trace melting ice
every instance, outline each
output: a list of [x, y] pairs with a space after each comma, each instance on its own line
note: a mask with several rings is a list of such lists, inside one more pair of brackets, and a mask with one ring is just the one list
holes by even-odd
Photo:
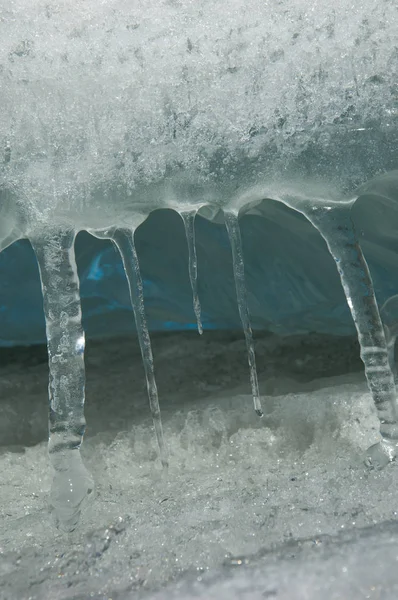
[[3, 93], [0, 121], [1, 173], [1, 250], [20, 239], [29, 238], [36, 253], [41, 277], [49, 356], [50, 433], [49, 450], [55, 473], [51, 500], [62, 528], [75, 529], [84, 498], [93, 485], [79, 454], [85, 428], [83, 340], [79, 288], [73, 246], [76, 233], [84, 229], [113, 240], [121, 254], [128, 281], [147, 382], [148, 395], [162, 463], [167, 465], [151, 345], [146, 321], [142, 283], [133, 230], [156, 208], [175, 208], [183, 217], [188, 245], [189, 275], [198, 330], [202, 331], [194, 232], [195, 213], [214, 219], [223, 211], [231, 244], [238, 305], [247, 346], [251, 386], [256, 412], [262, 414], [246, 292], [238, 214], [256, 210], [270, 198], [304, 214], [322, 235], [335, 261], [357, 331], [367, 380], [380, 420], [380, 441], [366, 453], [369, 464], [381, 467], [395, 458], [398, 435], [396, 393], [389, 358], [390, 338], [386, 341], [369, 270], [351, 220], [351, 210], [357, 198], [368, 196], [395, 201], [397, 186], [397, 175], [374, 176], [396, 169], [396, 62], [393, 49], [397, 22], [396, 5], [369, 1], [354, 10], [342, 0], [329, 7], [328, 2], [284, 2], [273, 9], [265, 2], [229, 0], [216, 6], [208, 2], [156, 2], [145, 4], [79, 2], [75, 4], [19, 0], [1, 11], [0, 81]]

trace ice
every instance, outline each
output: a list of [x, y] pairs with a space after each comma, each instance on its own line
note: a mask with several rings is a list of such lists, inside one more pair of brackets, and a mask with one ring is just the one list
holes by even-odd
[[163, 0], [132, 5], [126, 0], [109, 3], [85, 2], [65, 3], [19, 0], [2, 10], [0, 63], [3, 94], [0, 124], [0, 148], [5, 148], [2, 169], [3, 188], [11, 194], [23, 235], [39, 221], [70, 219], [81, 229], [114, 225], [115, 215], [121, 220], [141, 211], [147, 214], [155, 208], [228, 204], [237, 192], [284, 172], [336, 179], [350, 189], [381, 171], [395, 167], [396, 64], [394, 50], [397, 15], [395, 3], [368, 0], [352, 11], [343, 0], [330, 5], [322, 0], [313, 9], [303, 0], [296, 2], [285, 0], [273, 8], [259, 0], [231, 0], [216, 9], [208, 0], [194, 4], [185, 0], [177, 5]]
[[143, 291], [143, 287], [138, 258], [134, 242], [134, 231], [130, 229], [116, 229], [111, 231], [99, 232], [94, 233], [99, 237], [103, 237], [111, 239], [116, 245], [122, 257], [130, 292], [131, 301], [133, 309], [137, 331], [145, 373], [150, 408], [158, 444], [161, 461], [164, 467], [168, 466], [167, 450], [164, 442], [157, 387], [155, 378], [153, 358], [150, 337], [146, 321]]
[[[195, 598], [214, 600], [230, 600], [234, 599], [261, 600], [265, 598], [272, 598], [276, 600], [316, 600], [321, 596], [335, 600], [346, 598], [357, 600], [364, 598], [381, 597], [387, 600], [394, 600], [398, 592], [398, 587], [394, 571], [396, 558], [391, 550], [397, 543], [397, 523], [393, 521], [369, 527], [360, 532], [341, 533], [335, 536], [319, 536], [288, 543], [277, 547], [274, 554], [264, 551], [254, 555], [234, 557], [225, 561], [224, 565], [211, 573], [196, 577], [192, 576], [178, 586], [169, 585], [166, 589], [148, 597], [154, 599], [171, 600]], [[133, 598], [133, 594], [126, 597]]]
[[231, 246], [235, 285], [239, 312], [245, 337], [246, 343], [250, 374], [250, 379], [253, 401], [255, 410], [258, 416], [263, 416], [257, 374], [254, 345], [247, 302], [243, 255], [241, 238], [239, 226], [238, 215], [228, 212], [223, 212]]
[[[151, 3], [120, 0], [99, 3], [94, 0], [71, 2], [17, 0], [0, 8], [0, 82], [3, 93], [0, 115], [0, 148], [5, 149], [0, 166], [1, 250], [20, 239], [31, 239], [38, 255], [45, 305], [50, 292], [52, 307], [46, 314], [50, 364], [50, 395], [60, 390], [62, 423], [67, 418], [66, 430], [77, 428], [55, 466], [58, 478], [53, 496], [59, 519], [70, 529], [75, 528], [82, 500], [91, 483], [80, 461], [79, 448], [83, 431], [83, 336], [79, 314], [68, 314], [79, 302], [75, 264], [70, 262], [75, 231], [112, 231], [124, 261], [147, 380], [150, 403], [162, 456], [166, 463], [149, 335], [144, 313], [143, 288], [132, 231], [156, 209], [172, 209], [217, 221], [221, 212], [226, 213], [235, 264], [238, 301], [248, 347], [254, 400], [259, 409], [254, 356], [246, 304], [238, 222], [231, 215], [260, 211], [263, 203], [279, 201], [303, 213], [320, 231], [338, 265], [346, 297], [356, 325], [369, 387], [379, 414], [381, 439], [372, 451], [371, 466], [385, 466], [395, 458], [397, 431], [396, 397], [385, 338], [369, 271], [347, 213], [357, 196], [377, 198], [376, 204], [396, 199], [396, 166], [397, 66], [396, 55], [397, 3], [367, 0], [354, 9], [344, 0], [315, 2], [283, 0], [274, 6], [259, 0], [228, 0], [223, 3], [157, 0]], [[192, 239], [189, 235], [190, 270], [196, 314], [196, 280]], [[62, 366], [79, 361], [79, 368], [61, 372], [58, 346], [62, 347]], [[53, 238], [51, 232], [74, 232], [65, 249], [63, 233]], [[53, 326], [60, 338], [53, 353]]]
[[396, 389], [389, 359], [389, 354], [382, 324], [374, 292], [372, 279], [365, 259], [362, 252], [350, 214], [355, 198], [349, 202], [314, 199], [299, 195], [294, 201], [288, 199], [287, 203], [301, 211], [320, 232], [327, 244], [328, 248], [336, 263], [346, 297], [358, 334], [358, 338], [361, 350], [361, 357], [364, 363], [367, 382], [379, 414], [381, 441], [367, 450], [367, 460], [370, 466], [381, 468], [396, 458], [398, 431], [397, 426], [398, 410]]
[[388, 352], [390, 367], [396, 378], [395, 348], [396, 339], [398, 334], [398, 294], [389, 298], [383, 305], [380, 310], [381, 317], [383, 323]]
[[86, 425], [84, 414], [85, 388], [85, 374], [84, 359], [85, 337], [82, 327], [78, 277], [74, 254], [75, 233], [71, 231], [47, 231], [37, 239], [32, 239], [40, 270], [47, 337], [49, 373], [49, 439], [48, 448], [52, 466], [55, 472], [51, 492], [51, 497], [56, 519], [60, 526], [67, 531], [74, 530], [79, 520], [82, 504], [88, 494], [92, 492], [93, 482], [81, 459], [80, 449]]
[[[83, 459], [96, 480], [96, 488], [75, 532], [67, 536], [54, 530], [48, 518], [48, 493], [51, 483], [44, 432], [41, 421], [47, 376], [46, 365], [24, 357], [18, 365], [1, 363], [0, 394], [8, 422], [8, 445], [0, 453], [1, 484], [0, 531], [0, 597], [48, 600], [52, 598], [153, 596], [155, 592], [191, 596], [186, 586], [221, 582], [257, 564], [265, 579], [248, 576], [254, 585], [265, 580], [264, 590], [272, 590], [270, 568], [274, 564], [278, 581], [288, 572], [294, 584], [294, 573], [316, 598], [315, 576], [330, 578], [330, 585], [342, 585], [349, 579], [362, 590], [365, 574], [374, 585], [387, 586], [397, 580], [395, 570], [389, 568], [390, 580], [382, 580], [384, 555], [390, 566], [396, 557], [395, 527], [398, 478], [394, 463], [379, 471], [364, 469], [362, 454], [378, 434], [377, 417], [361, 369], [354, 338], [321, 335], [280, 337], [259, 332], [256, 337], [259, 385], [269, 384], [269, 393], [264, 399], [264, 419], [255, 417], [247, 384], [247, 362], [244, 336], [229, 332], [208, 331], [204, 340], [196, 331], [165, 333], [152, 337], [159, 387], [162, 391], [162, 415], [170, 456], [168, 481], [161, 480], [156, 441], [151, 431], [138, 339], [131, 337], [87, 342], [87, 430], [82, 448]], [[363, 574], [354, 569], [354, 558], [362, 554]], [[365, 540], [357, 552], [349, 540]], [[23, 417], [26, 431], [17, 427]]]
[[192, 211], [188, 212], [182, 212], [181, 216], [183, 220], [186, 236], [188, 248], [189, 274], [192, 291], [194, 312], [196, 317], [199, 335], [203, 333], [203, 328], [201, 320], [201, 308], [197, 288], [197, 260], [195, 240], [195, 223], [196, 211]]
[[398, 437], [397, 420], [398, 414], [397, 397], [394, 379], [390, 364], [387, 345], [374, 292], [372, 279], [365, 259], [361, 250], [350, 214], [355, 199], [350, 202], [336, 202], [319, 199], [314, 200], [304, 196], [293, 200], [292, 204], [306, 216], [320, 232], [327, 244], [329, 250], [336, 262], [342, 284], [357, 331], [367, 382], [379, 414], [382, 440], [367, 451], [367, 459], [372, 466], [381, 467], [395, 459]]
[[395, 458], [397, 452], [398, 436], [398, 414], [397, 395], [393, 376], [388, 356], [388, 351], [383, 328], [379, 313], [369, 269], [360, 247], [352, 221], [349, 215], [349, 207], [340, 205], [337, 208], [329, 203], [311, 212], [310, 219], [322, 234], [336, 262], [351, 313], [357, 330], [367, 381], [379, 414], [382, 441], [367, 450], [367, 457], [371, 466], [382, 467]]

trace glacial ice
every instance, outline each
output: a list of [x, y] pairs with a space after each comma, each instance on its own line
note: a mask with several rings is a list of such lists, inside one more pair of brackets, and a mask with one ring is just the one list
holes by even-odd
[[231, 0], [221, 3], [158, 0], [149, 3], [120, 0], [100, 3], [19, 0], [0, 9], [0, 78], [3, 98], [0, 114], [0, 147], [5, 148], [1, 169], [0, 201], [1, 205], [0, 244], [2, 251], [18, 239], [30, 239], [39, 263], [46, 320], [50, 376], [50, 453], [55, 471], [52, 501], [64, 529], [75, 528], [82, 501], [93, 485], [78, 453], [84, 431], [84, 340], [73, 246], [76, 233], [83, 230], [114, 240], [123, 258], [147, 380], [149, 398], [163, 464], [167, 464], [151, 348], [144, 308], [143, 289], [133, 231], [157, 208], [175, 209], [183, 216], [188, 241], [189, 269], [196, 320], [201, 331], [193, 224], [193, 214], [217, 221], [224, 214], [232, 246], [239, 310], [247, 342], [253, 396], [257, 412], [261, 411], [250, 322], [247, 307], [238, 216], [261, 211], [266, 201], [277, 201], [301, 213], [319, 230], [336, 262], [357, 331], [368, 384], [380, 418], [381, 441], [367, 453], [371, 465], [382, 466], [395, 458], [398, 437], [396, 395], [384, 331], [367, 265], [349, 215], [357, 198], [372, 198], [375, 204], [396, 199], [397, 105], [395, 37], [398, 22], [396, 3], [367, 1], [354, 9], [342, 0], [330, 7], [326, 0], [311, 3], [282, 0], [272, 8], [267, 2]]

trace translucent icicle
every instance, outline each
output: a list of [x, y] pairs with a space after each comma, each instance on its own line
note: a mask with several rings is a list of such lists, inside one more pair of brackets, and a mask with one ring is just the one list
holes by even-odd
[[153, 357], [152, 352], [150, 338], [145, 315], [143, 287], [138, 258], [134, 242], [134, 233], [132, 229], [115, 229], [109, 236], [116, 245], [121, 255], [129, 287], [130, 295], [135, 318], [137, 333], [139, 341], [146, 378], [150, 408], [158, 443], [161, 461], [164, 467], [168, 466], [167, 450], [164, 442], [157, 388], [154, 371]]
[[194, 311], [196, 318], [199, 335], [203, 333], [203, 329], [201, 319], [201, 308], [197, 288], [197, 258], [195, 240], [195, 230], [194, 226], [196, 214], [196, 211], [180, 212], [184, 225], [188, 248], [189, 260], [189, 275], [191, 284], [193, 299], [193, 305]]
[[361, 351], [361, 358], [364, 364], [366, 377], [380, 420], [381, 441], [370, 448], [366, 453], [368, 465], [381, 468], [393, 460], [397, 454], [398, 432], [398, 408], [394, 378], [391, 370], [387, 345], [368, 266], [361, 250], [350, 214], [350, 205], [343, 206], [332, 203], [326, 206], [314, 206], [303, 212], [310, 221], [321, 233], [336, 263], [348, 304], [357, 330]]
[[55, 471], [51, 494], [57, 525], [66, 531], [72, 531], [77, 527], [83, 501], [93, 488], [93, 482], [81, 459], [80, 449], [85, 429], [84, 404], [85, 396], [85, 374], [84, 359], [85, 337], [82, 329], [79, 284], [74, 252], [74, 231], [44, 231], [42, 236], [31, 239], [38, 262], [42, 287], [47, 339], [49, 364], [49, 451], [50, 459]]
[[263, 416], [260, 398], [256, 365], [254, 346], [249, 314], [248, 310], [246, 288], [245, 283], [244, 264], [241, 237], [238, 217], [235, 213], [229, 212], [224, 212], [225, 221], [231, 247], [232, 253], [234, 277], [239, 311], [241, 321], [244, 332], [246, 343], [250, 373], [250, 380], [255, 411], [259, 416]]
[[380, 311], [381, 318], [383, 323], [386, 341], [388, 350], [390, 367], [395, 378], [397, 377], [397, 368], [395, 362], [395, 345], [398, 334], [398, 295], [394, 295], [385, 302]]

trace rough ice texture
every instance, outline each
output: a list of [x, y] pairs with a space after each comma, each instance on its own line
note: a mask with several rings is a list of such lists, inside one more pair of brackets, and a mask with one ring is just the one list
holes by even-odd
[[[207, 585], [229, 585], [237, 589], [251, 567], [249, 589], [257, 584], [279, 599], [319, 598], [316, 592], [326, 581], [344, 597], [344, 585], [349, 586], [346, 598], [372, 597], [371, 585], [377, 587], [381, 597], [394, 600], [397, 596], [380, 593], [396, 584], [396, 528], [391, 524], [367, 532], [366, 527], [396, 518], [397, 470], [394, 465], [383, 471], [365, 471], [360, 454], [376, 436], [378, 424], [362, 374], [355, 339], [313, 335], [282, 339], [264, 334], [257, 342], [259, 381], [267, 396], [263, 401], [264, 419], [256, 418], [249, 393], [244, 337], [226, 332], [207, 332], [204, 339], [194, 332], [154, 335], [153, 343], [165, 430], [171, 456], [168, 482], [161, 481], [156, 442], [152, 434], [138, 340], [131, 339], [92, 343], [87, 349], [87, 436], [81, 453], [96, 480], [96, 493], [84, 514], [79, 530], [69, 537], [55, 531], [48, 517], [48, 494], [51, 483], [45, 440], [47, 369], [44, 349], [41, 358], [33, 349], [21, 361], [0, 366], [1, 438], [6, 445], [1, 453], [0, 597], [38, 600], [87, 598], [92, 591], [95, 598], [139, 598], [160, 588], [164, 597], [189, 597], [204, 588], [203, 597], [212, 597]], [[322, 597], [335, 598], [327, 589]]]
[[393, 163], [397, 92], [396, 36], [398, 7], [393, 0], [380, 3], [368, 0], [353, 8], [343, 0], [335, 2], [274, 2], [229, 0], [225, 2], [135, 2], [62, 2], [19, 0], [2, 8], [0, 26], [0, 72], [3, 106], [0, 115], [0, 147], [4, 148], [1, 188], [12, 214], [1, 230], [16, 237], [46, 223], [60, 221], [81, 228], [103, 227], [126, 221], [138, 222], [156, 206], [246, 205], [252, 201], [250, 189], [257, 184], [264, 186], [274, 176], [325, 176], [340, 188], [351, 189], [381, 169], [389, 170]]
[[[5, 150], [1, 168], [0, 206], [1, 210], [0, 250], [23, 237], [49, 240], [49, 251], [43, 259], [52, 286], [51, 267], [60, 261], [61, 249], [53, 242], [59, 234], [73, 238], [77, 230], [86, 229], [95, 235], [118, 239], [122, 227], [134, 248], [132, 233], [156, 207], [198, 211], [210, 219], [218, 220], [220, 210], [238, 216], [240, 210], [264, 215], [272, 199], [304, 214], [318, 228], [337, 264], [348, 303], [358, 331], [366, 373], [382, 427], [382, 460], [386, 463], [395, 457], [398, 436], [396, 396], [388, 351], [369, 273], [348, 212], [357, 197], [370, 198], [373, 204], [395, 204], [397, 172], [378, 179], [373, 176], [396, 168], [397, 104], [395, 39], [398, 13], [396, 3], [366, 1], [356, 11], [341, 0], [331, 8], [324, 2], [281, 2], [276, 6], [254, 0], [245, 4], [232, 0], [226, 3], [157, 2], [130, 7], [128, 2], [41, 3], [15, 2], [2, 11], [0, 29], [4, 41], [0, 53], [0, 77], [5, 91], [0, 121], [0, 142]], [[79, 298], [79, 319], [54, 319], [54, 310], [46, 313], [51, 378], [55, 370], [52, 363], [70, 338], [73, 323], [81, 330]], [[255, 401], [258, 395], [245, 292], [243, 260], [234, 260], [237, 288], [248, 343]], [[69, 464], [62, 468], [63, 513], [77, 489], [79, 511], [81, 494]], [[76, 417], [74, 409], [59, 411], [56, 431], [70, 432]], [[73, 376], [74, 351], [84, 351], [81, 345], [62, 355], [63, 367]], [[147, 349], [147, 364], [153, 365], [149, 338], [143, 320], [138, 331]], [[80, 458], [81, 427], [77, 441], [68, 444], [69, 455]], [[55, 356], [51, 351], [52, 322], [59, 334]], [[73, 251], [64, 264], [77, 278]], [[134, 253], [134, 268], [141, 301], [142, 293], [138, 263]], [[236, 218], [234, 257], [240, 255], [238, 222]], [[70, 385], [63, 390], [66, 409], [73, 391]], [[49, 287], [42, 281], [45, 307], [49, 300]], [[50, 417], [58, 410], [50, 393]], [[152, 411], [157, 417], [158, 405], [150, 394]], [[133, 264], [124, 262], [128, 277]]]
[[[300, 190], [302, 180], [324, 179], [318, 189], [324, 196], [344, 197], [376, 174], [396, 168], [398, 87], [395, 37], [398, 26], [397, 3], [368, 0], [352, 8], [343, 0], [333, 2], [280, 1], [174, 2], [85, 1], [69, 2], [18, 0], [0, 7], [0, 84], [2, 92], [0, 116], [0, 230], [1, 248], [53, 222], [80, 229], [140, 223], [155, 207], [202, 208], [202, 215], [216, 219], [219, 207], [236, 208], [265, 215], [265, 221], [249, 223], [259, 236], [243, 235], [252, 326], [283, 331], [349, 331], [350, 323], [332, 266], [321, 241], [300, 219], [261, 201], [265, 198], [282, 199], [276, 180], [290, 180], [289, 195]], [[137, 244], [141, 262], [150, 329], [193, 325], [190, 293], [185, 284], [187, 271], [174, 227], [167, 237], [157, 223], [156, 233], [169, 248], [170, 262], [164, 260], [164, 247], [148, 229]], [[82, 279], [83, 308], [88, 332], [101, 334], [133, 328], [133, 319], [122, 315], [129, 305], [124, 275], [112, 251], [85, 240]], [[199, 286], [205, 327], [237, 327], [239, 322], [231, 276], [221, 279], [230, 256], [221, 227], [198, 224]], [[362, 238], [381, 303], [395, 293], [394, 276], [385, 277], [386, 269], [397, 263], [390, 239], [394, 228], [394, 201], [386, 218], [380, 218], [387, 201], [375, 197], [363, 214], [370, 241]], [[40, 315], [30, 322], [13, 317], [23, 292], [31, 303], [39, 287], [33, 265], [14, 296], [10, 286], [0, 334], [3, 343], [42, 341], [44, 329]], [[7, 260], [21, 250], [11, 249], [8, 257], [1, 258], [3, 281], [12, 277], [7, 268]], [[97, 254], [89, 266], [90, 245]], [[180, 268], [170, 267], [173, 253]]]

